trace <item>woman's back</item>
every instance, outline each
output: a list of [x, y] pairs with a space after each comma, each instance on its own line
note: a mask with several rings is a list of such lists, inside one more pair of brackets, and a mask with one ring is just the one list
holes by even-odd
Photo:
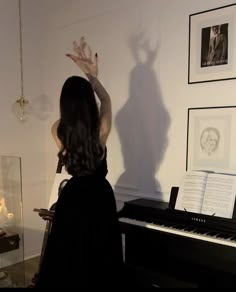
[[[121, 286], [123, 275], [123, 261], [121, 235], [117, 215], [115, 198], [112, 188], [106, 178], [107, 171], [106, 154], [106, 141], [110, 131], [112, 118], [110, 97], [97, 78], [98, 69], [97, 64], [97, 53], [93, 61], [91, 51], [82, 37], [79, 46], [74, 42], [74, 50], [77, 55], [66, 55], [74, 61], [88, 78], [88, 80], [78, 76], [73, 76], [67, 79], [63, 86], [60, 98], [60, 118], [52, 128], [52, 134], [59, 148], [58, 155], [66, 170], [72, 177], [64, 187], [57, 201], [51, 230], [46, 247], [39, 277], [37, 287], [63, 288], [78, 286], [86, 289], [93, 288], [109, 288]], [[94, 91], [101, 102], [99, 111], [96, 101]]]

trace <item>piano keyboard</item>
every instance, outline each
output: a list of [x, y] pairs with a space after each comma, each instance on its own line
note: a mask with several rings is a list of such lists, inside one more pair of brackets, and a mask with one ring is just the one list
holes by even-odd
[[[179, 236], [183, 236], [189, 238], [205, 241], [212, 243], [218, 244], [231, 247], [236, 247], [236, 237], [227, 235], [222, 235], [215, 233], [211, 232], [207, 232], [202, 234], [198, 233], [198, 229], [196, 228], [192, 230], [188, 230], [189, 228], [183, 226], [178, 228], [178, 226], [176, 229], [174, 224], [171, 226], [166, 226], [165, 224], [161, 225], [140, 221], [137, 220], [124, 217], [122, 217], [118, 219], [121, 223], [125, 223], [130, 225], [134, 225], [146, 228], [152, 230], [154, 230]], [[214, 234], [215, 235], [210, 235], [210, 234]]]

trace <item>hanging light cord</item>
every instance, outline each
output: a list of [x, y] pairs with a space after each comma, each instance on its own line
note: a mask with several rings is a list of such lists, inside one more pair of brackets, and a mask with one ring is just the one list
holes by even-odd
[[21, 85], [21, 98], [25, 99], [24, 98], [24, 83], [23, 66], [23, 54], [22, 37], [22, 25], [21, 8], [21, 0], [18, 0], [19, 20], [19, 37], [20, 53], [20, 69]]

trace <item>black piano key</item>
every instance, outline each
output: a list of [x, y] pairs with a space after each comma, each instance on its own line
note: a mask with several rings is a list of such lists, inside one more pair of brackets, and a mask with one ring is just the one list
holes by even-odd
[[211, 237], [218, 235], [220, 233], [214, 232], [207, 232], [206, 235], [209, 236], [213, 236]]
[[186, 226], [178, 224], [171, 226], [175, 229], [180, 230], [184, 230]]
[[172, 223], [163, 223], [161, 224], [165, 227], [173, 227], [175, 225]]
[[155, 219], [157, 220], [153, 220], [152, 223], [158, 225], [163, 225], [163, 223], [164, 225], [163, 220], [159, 220]]
[[193, 232], [197, 234], [204, 235], [208, 232], [206, 229], [202, 228], [196, 228], [196, 230], [195, 228]]
[[185, 227], [184, 231], [190, 232], [194, 232], [195, 229], [196, 231], [196, 227]]
[[220, 234], [216, 236], [216, 238], [223, 239], [228, 239], [232, 237], [231, 235], [227, 234]]

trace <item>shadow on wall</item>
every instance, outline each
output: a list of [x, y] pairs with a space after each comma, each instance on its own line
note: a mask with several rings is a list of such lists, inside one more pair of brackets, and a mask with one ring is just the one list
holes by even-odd
[[44, 121], [48, 119], [53, 111], [53, 106], [49, 98], [45, 95], [41, 95], [36, 97], [32, 100], [31, 101], [31, 114], [41, 121]]
[[168, 143], [167, 138], [167, 134], [170, 122], [170, 117], [163, 103], [157, 78], [153, 65], [157, 57], [158, 48], [151, 49], [150, 42], [145, 37], [142, 32], [138, 35], [132, 36], [129, 41], [131, 51], [136, 63], [130, 74], [130, 82], [129, 97], [127, 101], [118, 113], [115, 121], [121, 144], [125, 170], [119, 178], [116, 184], [116, 190], [131, 192], [140, 196], [144, 196], [156, 197], [158, 192], [162, 191], [159, 181], [156, 180], [155, 176], [163, 159]]

